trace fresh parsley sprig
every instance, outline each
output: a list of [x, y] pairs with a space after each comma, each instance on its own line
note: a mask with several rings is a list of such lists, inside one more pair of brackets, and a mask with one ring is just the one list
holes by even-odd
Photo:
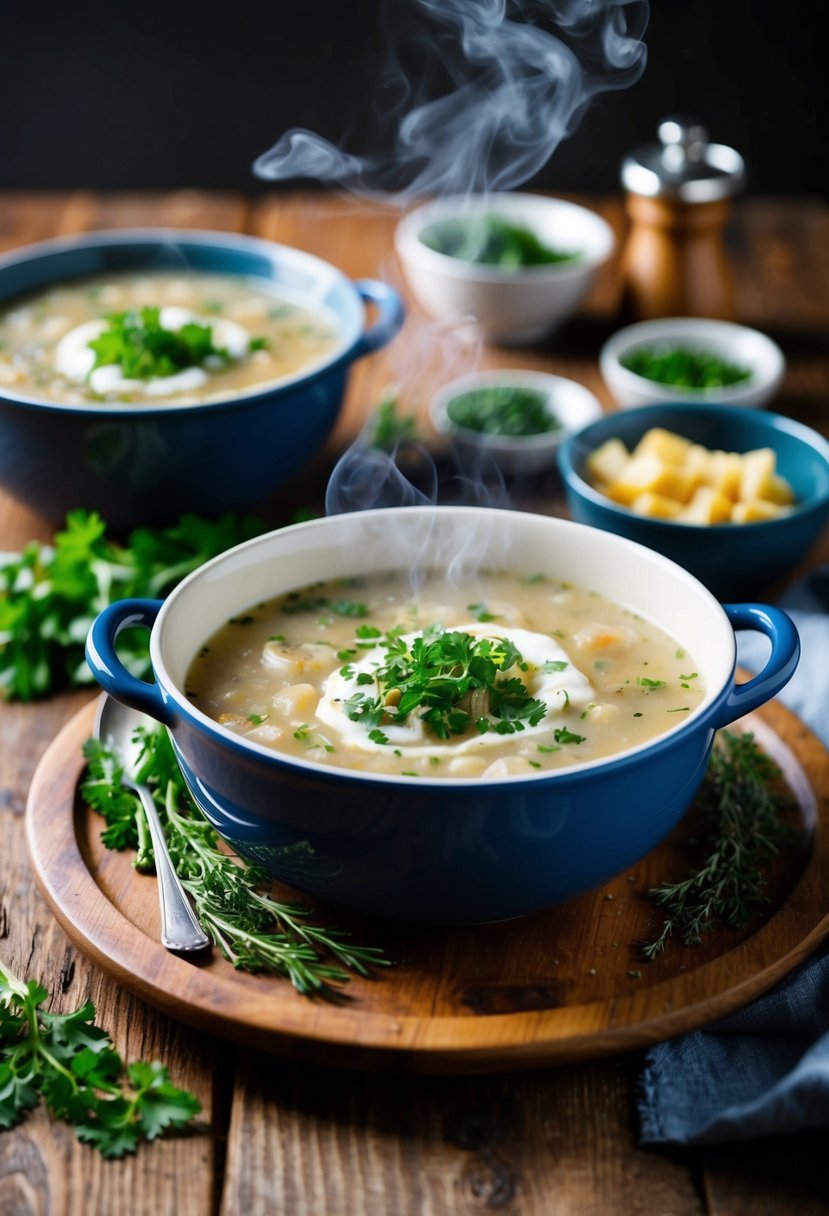
[[216, 360], [220, 366], [230, 362], [230, 354], [226, 349], [214, 345], [212, 326], [189, 322], [174, 331], [162, 326], [159, 307], [141, 307], [107, 315], [107, 329], [87, 344], [96, 356], [91, 372], [102, 366], [118, 365], [125, 378], [143, 380], [174, 375], [188, 368], [203, 366], [208, 358]]
[[766, 866], [793, 837], [792, 829], [781, 819], [781, 810], [792, 801], [773, 788], [780, 771], [774, 761], [760, 749], [751, 733], [740, 735], [727, 731], [721, 731], [695, 805], [705, 856], [702, 864], [681, 880], [656, 887], [648, 893], [655, 903], [665, 910], [665, 920], [658, 934], [643, 946], [644, 957], [652, 959], [662, 951], [670, 937], [680, 938], [685, 945], [695, 945], [718, 924], [743, 929], [766, 901]]
[[79, 1139], [96, 1147], [104, 1157], [113, 1158], [135, 1151], [141, 1139], [152, 1140], [168, 1129], [187, 1125], [202, 1108], [192, 1094], [171, 1084], [167, 1070], [158, 1063], [135, 1062], [126, 1067], [104, 1030], [94, 1024], [95, 1008], [91, 1001], [69, 1014], [51, 1014], [42, 1009], [49, 995], [39, 983], [21, 981], [0, 960], [0, 1129], [12, 1128], [42, 1098], [54, 1117], [72, 1124]]
[[504, 638], [476, 638], [462, 631], [448, 631], [434, 624], [409, 643], [400, 636], [387, 636], [384, 642], [385, 660], [375, 673], [377, 696], [356, 692], [344, 702], [349, 718], [374, 729], [384, 722], [403, 722], [415, 710], [431, 733], [441, 740], [466, 733], [472, 726], [481, 733], [492, 730], [500, 734], [512, 734], [538, 724], [546, 714], [547, 704], [531, 696], [520, 676], [505, 673], [529, 670], [514, 642]]
[[[67, 516], [65, 528], [56, 534], [52, 546], [31, 541], [20, 554], [0, 566], [0, 697], [28, 701], [41, 697], [64, 685], [91, 684], [92, 678], [82, 653], [88, 630], [97, 613], [116, 599], [135, 596], [154, 598], [163, 596], [182, 578], [210, 558], [263, 530], [258, 520], [227, 515], [213, 522], [188, 513], [174, 526], [160, 529], [140, 528], [133, 531], [124, 546], [109, 540], [105, 523], [97, 513], [78, 509]], [[145, 633], [132, 636], [125, 634], [118, 646], [135, 675], [144, 674], [148, 665]]]
[[[137, 779], [149, 786], [159, 810], [174, 867], [193, 900], [199, 922], [223, 954], [238, 970], [265, 971], [287, 978], [300, 994], [342, 1000], [341, 985], [348, 981], [350, 971], [368, 977], [376, 967], [389, 964], [378, 947], [355, 945], [343, 929], [316, 925], [309, 920], [310, 910], [300, 904], [277, 900], [271, 893], [272, 881], [263, 868], [242, 862], [220, 848], [217, 835], [192, 799], [180, 771], [167, 732], [161, 728], [137, 731], [142, 747]], [[111, 848], [137, 847], [136, 868], [145, 868], [151, 853], [139, 800], [121, 785], [122, 769], [113, 751], [99, 741], [89, 740], [83, 749], [89, 766], [80, 791], [90, 806], [104, 816], [107, 826], [101, 838]]]

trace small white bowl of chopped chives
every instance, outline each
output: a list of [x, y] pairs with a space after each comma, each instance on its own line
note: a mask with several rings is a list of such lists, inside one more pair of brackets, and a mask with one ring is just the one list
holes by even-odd
[[473, 317], [488, 342], [521, 345], [540, 340], [576, 310], [594, 281], [598, 270], [614, 250], [614, 232], [600, 216], [584, 207], [562, 200], [534, 194], [505, 192], [485, 195], [449, 196], [415, 208], [398, 224], [395, 236], [397, 253], [413, 295], [429, 315], [444, 322]]
[[618, 405], [625, 408], [664, 403], [692, 404], [696, 401], [758, 408], [768, 404], [777, 393], [785, 371], [785, 358], [778, 345], [760, 331], [738, 324], [707, 318], [662, 318], [629, 326], [615, 333], [602, 347], [599, 360], [602, 377]]
[[602, 406], [590, 391], [572, 380], [546, 373], [529, 370], [499, 369], [472, 373], [447, 383], [434, 397], [431, 404], [431, 419], [436, 430], [450, 439], [463, 470], [472, 476], [484, 475], [493, 464], [506, 476], [537, 476], [556, 467], [556, 449], [565, 438], [602, 415]]

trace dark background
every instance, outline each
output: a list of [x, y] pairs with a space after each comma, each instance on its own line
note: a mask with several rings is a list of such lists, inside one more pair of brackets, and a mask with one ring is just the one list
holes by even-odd
[[[254, 190], [274, 187], [255, 181], [249, 166], [288, 127], [303, 126], [362, 151], [372, 146], [374, 84], [384, 54], [379, 0], [222, 0], [170, 0], [165, 4], [81, 0], [41, 5], [18, 1], [2, 5], [2, 71], [0, 75], [0, 188], [107, 189], [202, 187]], [[733, 144], [747, 159], [751, 193], [829, 193], [826, 147], [829, 130], [821, 13], [817, 0], [653, 0], [646, 38], [649, 64], [639, 82], [626, 91], [598, 96], [578, 129], [531, 184], [539, 188], [604, 190], [616, 188], [621, 157], [634, 145], [652, 139], [658, 119], [670, 111], [693, 111], [708, 125], [713, 140]]]

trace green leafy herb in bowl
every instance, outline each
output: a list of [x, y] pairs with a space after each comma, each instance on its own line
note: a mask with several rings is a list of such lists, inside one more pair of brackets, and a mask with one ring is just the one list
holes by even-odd
[[785, 359], [782, 351], [769, 337], [754, 329], [722, 320], [696, 317], [673, 317], [640, 322], [617, 331], [602, 346], [599, 356], [600, 372], [617, 404], [624, 408], [672, 403], [693, 404], [708, 402], [757, 408], [769, 403], [779, 387], [785, 370]]
[[472, 389], [453, 398], [447, 403], [447, 416], [454, 425], [481, 433], [506, 436], [528, 436], [546, 433], [560, 429], [562, 424], [558, 417], [550, 411], [547, 394], [535, 389], [517, 384], [503, 383]]
[[565, 436], [600, 417], [602, 410], [593, 394], [576, 382], [546, 373], [524, 370], [501, 369], [470, 374], [445, 385], [431, 403], [431, 417], [436, 430], [449, 438], [461, 464], [466, 464], [473, 476], [481, 472], [480, 462], [493, 463], [506, 475], [532, 475], [554, 468], [555, 450]]
[[656, 382], [677, 387], [702, 390], [723, 387], [746, 382], [752, 378], [751, 369], [722, 358], [712, 350], [665, 346], [635, 348], [620, 359], [621, 366], [637, 375]]
[[580, 253], [553, 248], [544, 243], [532, 229], [521, 223], [511, 222], [496, 214], [485, 214], [439, 221], [424, 229], [420, 236], [421, 242], [434, 251], [467, 262], [510, 269], [577, 261]]

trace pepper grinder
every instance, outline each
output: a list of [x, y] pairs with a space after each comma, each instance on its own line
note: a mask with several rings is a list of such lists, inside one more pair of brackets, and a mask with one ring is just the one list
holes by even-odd
[[731, 320], [734, 314], [733, 283], [722, 237], [732, 198], [744, 182], [744, 161], [737, 151], [727, 146], [708, 142], [708, 130], [693, 117], [673, 116], [665, 118], [658, 126], [659, 142], [640, 146], [624, 159], [620, 177], [626, 192], [626, 208], [631, 224], [622, 259], [622, 311], [633, 320], [670, 316], [701, 316]]

